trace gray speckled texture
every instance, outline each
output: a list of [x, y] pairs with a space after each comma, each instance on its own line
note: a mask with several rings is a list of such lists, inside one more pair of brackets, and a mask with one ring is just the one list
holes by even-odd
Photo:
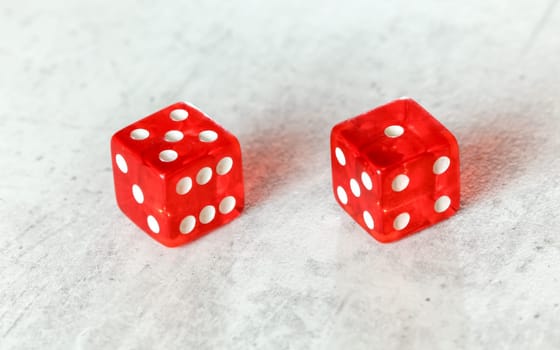
[[[0, 349], [87, 349], [411, 349], [560, 349], [560, 6], [544, 0], [398, 1], [169, 1], [164, 5], [149, 1], [1, 1], [0, 10]], [[170, 250], [153, 242], [120, 213], [114, 201], [108, 139], [114, 131], [170, 103], [185, 99], [192, 101], [237, 135], [244, 149], [247, 207], [240, 219], [189, 246]], [[368, 236], [335, 204], [330, 187], [328, 140], [331, 125], [402, 95], [414, 97], [458, 136], [462, 151], [463, 209], [452, 219], [395, 244], [381, 245]]]

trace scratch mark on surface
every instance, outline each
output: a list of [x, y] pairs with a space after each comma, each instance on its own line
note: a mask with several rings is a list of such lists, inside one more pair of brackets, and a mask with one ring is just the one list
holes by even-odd
[[350, 295], [346, 295], [340, 303], [335, 312], [334, 316], [337, 316], [343, 311], [344, 307], [345, 307]]
[[546, 7], [544, 12], [533, 28], [533, 29], [522, 50], [522, 56], [526, 53], [531, 49], [537, 38], [549, 20], [551, 15], [554, 11], [557, 4], [559, 0], [550, 0], [548, 6]]
[[6, 331], [3, 336], [4, 337], [5, 337], [15, 328], [22, 318], [23, 317], [34, 302], [35, 299], [30, 302], [29, 302], [18, 316], [12, 323], [11, 325]]
[[32, 223], [25, 227], [21, 232], [19, 236], [22, 237], [26, 235], [27, 233], [31, 232], [37, 227], [42, 224], [48, 217], [49, 219], [49, 215], [45, 214], [40, 217]]

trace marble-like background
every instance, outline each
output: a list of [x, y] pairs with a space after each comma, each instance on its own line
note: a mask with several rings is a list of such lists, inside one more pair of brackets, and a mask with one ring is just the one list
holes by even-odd
[[[0, 7], [0, 349], [462, 349], [559, 349], [560, 343], [560, 9], [556, 0], [396, 1], [347, 0], [193, 1], [53, 1], [1, 0]], [[168, 104], [185, 99], [193, 102], [238, 136], [244, 149], [247, 207], [241, 218], [190, 245], [173, 250], [158, 245], [129, 222], [115, 206], [108, 141], [114, 131]], [[452, 219], [395, 244], [381, 245], [368, 236], [337, 205], [331, 195], [328, 149], [330, 126], [404, 94], [416, 98], [458, 136], [463, 162], [463, 209]]]

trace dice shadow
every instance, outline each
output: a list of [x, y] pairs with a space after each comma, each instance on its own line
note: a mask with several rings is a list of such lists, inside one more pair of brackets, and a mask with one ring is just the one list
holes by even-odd
[[272, 197], [296, 178], [304, 169], [305, 164], [314, 156], [308, 135], [313, 131], [305, 128], [296, 128], [299, 124], [294, 124], [294, 129], [286, 129], [278, 125], [273, 125], [256, 131], [246, 137], [240, 137], [244, 150], [243, 154], [246, 201], [246, 206], [248, 210], [257, 206], [268, 198]]
[[468, 206], [487, 195], [494, 190], [507, 185], [516, 178], [522, 175], [534, 159], [539, 147], [538, 139], [535, 135], [534, 125], [530, 124], [530, 119], [513, 117], [505, 117], [487, 118], [485, 122], [470, 126], [457, 132], [461, 154], [461, 171], [462, 205]]

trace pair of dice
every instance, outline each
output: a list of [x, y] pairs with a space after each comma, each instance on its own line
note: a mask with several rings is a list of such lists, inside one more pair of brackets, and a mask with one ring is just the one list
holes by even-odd
[[[119, 207], [130, 219], [157, 241], [168, 247], [179, 246], [194, 240], [239, 216], [244, 206], [243, 174], [240, 144], [236, 138], [194, 106], [186, 103], [176, 103], [119, 131], [112, 137], [111, 146], [116, 197]], [[459, 150], [455, 137], [415, 101], [403, 98], [336, 125], [331, 132], [331, 147], [333, 186], [335, 197], [347, 213], [378, 241], [385, 242], [395, 241], [451, 216], [458, 210], [460, 197], [459, 178]]]

